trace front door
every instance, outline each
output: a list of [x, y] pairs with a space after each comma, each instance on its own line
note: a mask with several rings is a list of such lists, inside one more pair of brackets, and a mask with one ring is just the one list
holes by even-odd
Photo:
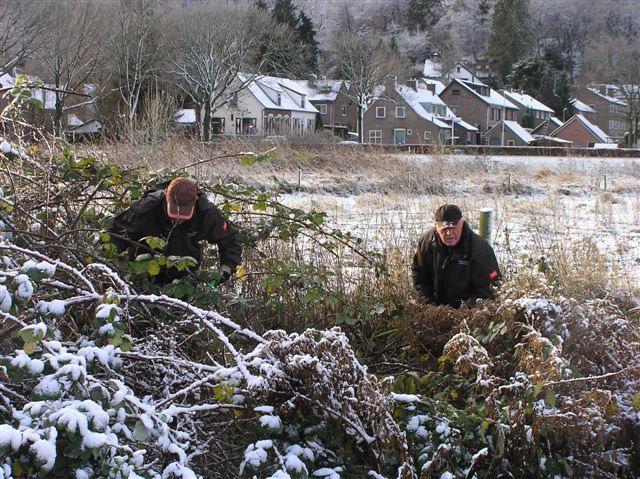
[[395, 130], [394, 131], [394, 140], [396, 145], [403, 145], [405, 144], [406, 136], [406, 130], [402, 129], [397, 129]]

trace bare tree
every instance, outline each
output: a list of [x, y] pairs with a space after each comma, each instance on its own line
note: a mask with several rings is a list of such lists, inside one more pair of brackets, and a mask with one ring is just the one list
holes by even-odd
[[[76, 92], [82, 92], [86, 83], [91, 79], [98, 67], [106, 50], [104, 46], [105, 40], [104, 36], [105, 15], [99, 4], [87, 1], [58, 0], [47, 4], [48, 24], [40, 36], [43, 46], [36, 56], [44, 81], [52, 83], [55, 88], [55, 110], [53, 118], [54, 134], [61, 135], [63, 113], [70, 108], [77, 108], [80, 104], [68, 105], [70, 97]], [[95, 98], [88, 101], [94, 102]]]
[[345, 32], [335, 39], [333, 47], [333, 62], [336, 68], [336, 72], [341, 78], [349, 83], [348, 95], [358, 106], [358, 133], [359, 141], [363, 142], [363, 133], [364, 113], [368, 105], [374, 97], [376, 90], [392, 72], [396, 73], [402, 69], [401, 63], [382, 39], [377, 36], [361, 33]]
[[[268, 17], [253, 6], [222, 5], [216, 2], [208, 2], [182, 8], [169, 18], [165, 29], [169, 48], [167, 66], [167, 72], [184, 94], [192, 98], [197, 108], [197, 119], [200, 137], [207, 142], [211, 137], [213, 113], [228, 102], [254, 78], [261, 65], [254, 65], [252, 61], [256, 58], [256, 50], [261, 44], [262, 32]], [[240, 81], [238, 73], [246, 73]]]
[[132, 142], [136, 141], [136, 134], [139, 106], [145, 90], [158, 71], [159, 53], [161, 49], [160, 36], [157, 26], [160, 13], [157, 0], [120, 0], [114, 20], [114, 33], [111, 39], [111, 49], [114, 72], [117, 76], [117, 90], [125, 106], [126, 129], [128, 138]]
[[21, 63], [37, 49], [38, 44], [36, 40], [39, 32], [45, 24], [47, 17], [42, 14], [43, 6], [37, 3], [24, 0], [0, 0], [0, 76]]
[[618, 37], [609, 35], [601, 37], [586, 48], [584, 58], [584, 80], [600, 83], [604, 82], [610, 84], [615, 85], [626, 103], [626, 113], [627, 133], [625, 139], [625, 146], [634, 147], [640, 139], [640, 38]]

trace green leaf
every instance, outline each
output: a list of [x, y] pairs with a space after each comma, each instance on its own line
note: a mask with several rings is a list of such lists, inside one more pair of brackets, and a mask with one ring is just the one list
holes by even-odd
[[109, 233], [105, 232], [104, 232], [100, 234], [100, 240], [104, 243], [109, 243], [111, 239], [111, 235]]
[[252, 166], [258, 161], [258, 157], [255, 155], [249, 155], [242, 157], [240, 160], [240, 165], [243, 166]]
[[147, 271], [150, 276], [157, 276], [160, 272], [160, 265], [158, 261], [154, 260], [153, 260], [148, 263], [147, 267]]
[[142, 237], [141, 241], [145, 241], [148, 245], [151, 248], [157, 250], [162, 250], [165, 248], [166, 244], [166, 240], [156, 237], [152, 236], [148, 236], [143, 238]]
[[640, 393], [635, 393], [632, 397], [632, 406], [635, 412], [640, 412]]
[[544, 387], [546, 383], [544, 380], [542, 380], [537, 383], [536, 384], [534, 388], [534, 397], [537, 397], [540, 393]]
[[556, 402], [557, 398], [555, 392], [550, 388], [548, 388], [545, 393], [545, 398], [544, 400], [546, 405], [551, 408], [555, 407]]
[[150, 437], [150, 433], [144, 424], [140, 420], [136, 422], [133, 431], [133, 435], [134, 439], [140, 442], [144, 442]]
[[34, 353], [38, 344], [34, 341], [27, 341], [29, 342], [25, 342], [23, 349], [27, 355], [30, 355]]

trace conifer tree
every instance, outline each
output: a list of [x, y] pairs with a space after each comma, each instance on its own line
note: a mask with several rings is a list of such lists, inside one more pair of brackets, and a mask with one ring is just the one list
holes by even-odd
[[409, 0], [407, 7], [406, 27], [412, 32], [425, 30], [436, 23], [439, 18], [437, 14], [437, 10], [442, 4], [442, 0]]
[[301, 11], [298, 18], [298, 26], [296, 30], [301, 41], [305, 47], [308, 67], [311, 72], [317, 71], [317, 66], [319, 52], [318, 47], [318, 43], [316, 39], [316, 32], [310, 18], [306, 15], [304, 11]]
[[529, 0], [497, 0], [494, 9], [492, 24], [492, 33], [489, 46], [489, 54], [498, 60], [500, 67], [500, 74], [505, 81], [514, 64], [525, 57], [532, 49], [533, 31], [531, 26], [532, 22], [529, 11]]

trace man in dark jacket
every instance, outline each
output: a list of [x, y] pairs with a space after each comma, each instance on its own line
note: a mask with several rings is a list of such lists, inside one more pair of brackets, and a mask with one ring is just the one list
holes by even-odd
[[420, 239], [413, 259], [412, 268], [413, 283], [420, 296], [429, 304], [438, 305], [449, 305], [458, 309], [464, 300], [472, 308], [478, 298], [493, 298], [491, 286], [501, 275], [494, 252], [489, 243], [470, 229], [463, 219], [461, 210], [455, 205], [445, 204], [437, 209], [435, 215], [435, 226], [429, 229]]
[[[191, 256], [196, 260], [198, 268], [202, 260], [202, 248], [200, 244], [203, 240], [218, 246], [220, 265], [221, 282], [228, 280], [241, 262], [242, 249], [238, 235], [238, 231], [198, 189], [193, 182], [185, 178], [176, 178], [168, 184], [167, 188], [151, 191], [115, 218], [110, 229], [112, 243], [121, 251], [129, 249], [131, 257], [149, 250], [145, 246], [138, 243], [140, 239], [149, 236], [162, 238], [167, 241], [163, 253], [167, 256]], [[173, 268], [161, 273], [158, 282], [167, 282], [186, 275], [188, 271], [181, 271]]]

